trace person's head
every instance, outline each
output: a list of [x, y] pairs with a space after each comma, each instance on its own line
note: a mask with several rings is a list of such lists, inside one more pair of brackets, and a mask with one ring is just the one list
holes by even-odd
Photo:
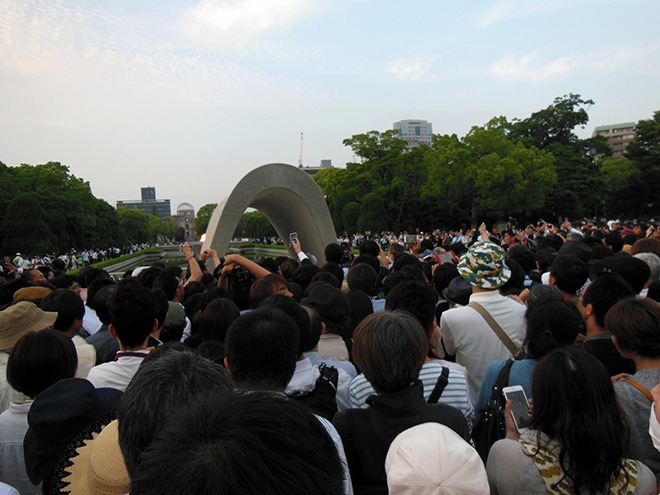
[[286, 280], [282, 275], [271, 273], [253, 283], [249, 293], [250, 307], [254, 309], [259, 306], [262, 301], [271, 295], [278, 294], [290, 297], [292, 296], [291, 292], [288, 290]]
[[358, 247], [360, 255], [371, 255], [377, 257], [380, 251], [379, 245], [373, 240], [367, 239], [360, 243], [359, 247]]
[[31, 302], [23, 301], [15, 304], [0, 312], [0, 351], [8, 350], [12, 349], [16, 342], [24, 335], [28, 333], [51, 328], [57, 317], [57, 313], [44, 311]]
[[650, 274], [649, 280], [645, 285], [649, 285], [649, 282], [652, 283], [653, 281], [660, 280], [660, 257], [654, 253], [646, 252], [634, 254], [634, 257], [641, 260], [647, 264], [649, 268]]
[[233, 385], [227, 372], [221, 365], [213, 363], [181, 345], [165, 344], [158, 347], [140, 367], [124, 393], [117, 411], [119, 426], [119, 442], [128, 471], [132, 478], [141, 471], [140, 466], [142, 452], [147, 448], [152, 439], [171, 419], [173, 415], [187, 404], [197, 395], [211, 397], [218, 392], [232, 389]]
[[648, 298], [638, 298], [632, 297], [621, 300], [612, 306], [605, 316], [605, 329], [612, 334], [612, 338], [623, 357], [632, 357], [632, 355], [638, 355], [645, 358], [656, 359], [660, 358], [660, 304]]
[[95, 309], [97, 316], [103, 325], [109, 325], [111, 321], [110, 310], [111, 302], [117, 292], [118, 286], [114, 284], [102, 288], [96, 295], [95, 300]]
[[226, 365], [237, 385], [242, 388], [283, 391], [293, 375], [299, 352], [299, 331], [294, 320], [280, 310], [272, 307], [263, 307], [244, 314], [234, 321], [230, 326], [225, 339]]
[[225, 298], [217, 298], [209, 303], [199, 316], [197, 320], [197, 326], [198, 330], [201, 334], [202, 341], [215, 340], [224, 342], [228, 328], [232, 322], [240, 316], [240, 312], [237, 306], [231, 299]]
[[381, 394], [394, 393], [402, 390], [412, 383], [417, 379], [422, 365], [428, 353], [428, 338], [418, 320], [414, 317], [402, 311], [385, 311], [373, 314], [364, 319], [354, 332], [353, 341], [353, 357], [356, 364], [362, 371], [377, 393]]
[[435, 303], [437, 298], [430, 286], [424, 283], [410, 281], [412, 282], [404, 282], [394, 287], [388, 294], [386, 300], [386, 308], [392, 311], [399, 310], [404, 310], [415, 317], [422, 326], [425, 332], [430, 335], [434, 328], [435, 316]]
[[551, 247], [545, 247], [537, 251], [535, 255], [535, 262], [539, 272], [544, 273], [548, 272], [557, 255], [557, 251]]
[[310, 306], [316, 309], [321, 317], [326, 326], [326, 331], [343, 337], [347, 336], [350, 328], [351, 314], [351, 310], [350, 303], [345, 295], [338, 289], [327, 284], [320, 283], [310, 292], [309, 296], [302, 300], [302, 304]]
[[506, 229], [503, 234], [503, 244], [510, 247], [518, 243], [518, 239], [517, 239], [515, 231], [512, 229]]
[[555, 286], [543, 284], [533, 284], [529, 289], [527, 300], [527, 306], [529, 308], [546, 301], [565, 301], [562, 292]]
[[459, 276], [458, 270], [455, 264], [450, 262], [445, 262], [436, 268], [433, 274], [433, 284], [437, 294], [439, 295], [442, 294], [444, 289], [446, 289], [454, 278]]
[[481, 288], [479, 289], [493, 290], [500, 287], [510, 279], [511, 272], [505, 262], [505, 252], [500, 246], [488, 241], [483, 241], [473, 244], [461, 258], [457, 267], [460, 275], [467, 280], [474, 286]]
[[332, 262], [326, 262], [321, 268], [321, 272], [315, 276], [316, 280], [320, 273], [327, 273], [335, 277], [338, 283], [337, 287], [340, 288], [343, 283], [344, 279], [344, 272], [342, 268], [338, 263]]
[[181, 279], [177, 278], [175, 274], [167, 270], [163, 270], [152, 280], [151, 288], [157, 288], [163, 290], [167, 297], [168, 301], [174, 301], [177, 295], [180, 299], [183, 295], [183, 282]]
[[312, 349], [316, 347], [324, 330], [323, 323], [319, 314], [317, 310], [310, 306], [302, 305], [303, 309], [307, 312], [309, 319], [309, 324], [310, 342], [313, 344]]
[[61, 379], [74, 377], [78, 362], [77, 354], [72, 340], [61, 332], [53, 330], [42, 330], [37, 332], [29, 332], [19, 339], [10, 353], [7, 364], [7, 382], [16, 390], [32, 398], [36, 397], [49, 387]]
[[[158, 323], [158, 329], [160, 329], [165, 323], [169, 309], [169, 302], [165, 293], [162, 289], [156, 288], [152, 288], [151, 291], [155, 309], [156, 319]], [[156, 338], [161, 334], [157, 333]]]
[[605, 245], [611, 248], [614, 253], [620, 252], [623, 248], [624, 242], [621, 236], [618, 232], [612, 232], [605, 235], [603, 240]]
[[28, 284], [33, 285], [44, 285], [48, 283], [47, 279], [41, 271], [37, 269], [30, 269], [23, 272], [22, 277]]
[[335, 263], [340, 264], [342, 261], [344, 253], [342, 247], [337, 243], [331, 243], [325, 246], [324, 253], [326, 262], [331, 263]]
[[293, 271], [291, 276], [292, 280], [298, 284], [304, 290], [309, 286], [313, 278], [320, 270], [318, 266], [310, 264], [302, 264]]
[[574, 296], [577, 292], [586, 282], [589, 274], [587, 264], [572, 254], [567, 255], [558, 256], [552, 264], [550, 268], [550, 284], [555, 286], [565, 293]]
[[369, 264], [363, 263], [359, 263], [353, 265], [349, 270], [347, 274], [347, 283], [350, 290], [361, 290], [371, 296], [375, 295], [376, 288], [378, 283], [378, 273]]
[[581, 317], [574, 305], [564, 301], [555, 301], [551, 300], [536, 304], [528, 308], [526, 315], [527, 325], [527, 333], [525, 339], [525, 345], [528, 357], [538, 360], [552, 350], [565, 345], [573, 345], [580, 330]]
[[324, 427], [315, 416], [295, 401], [274, 394], [238, 391], [196, 398], [176, 415], [144, 451], [139, 471], [132, 478], [131, 495], [153, 495], [165, 493], [259, 493], [266, 492], [279, 495], [302, 493], [335, 495], [344, 492], [343, 468], [333, 441]]
[[612, 382], [604, 365], [595, 357], [574, 347], [564, 346], [550, 352], [538, 362], [532, 377], [532, 391], [534, 406], [530, 428], [541, 431], [560, 443], [559, 457], [576, 493], [589, 492], [607, 492], [612, 475], [618, 471], [621, 463], [626, 428], [625, 419], [616, 399]]
[[618, 275], [613, 273], [604, 273], [596, 278], [583, 292], [579, 300], [578, 307], [582, 316], [588, 324], [590, 320], [594, 322], [601, 328], [604, 328], [605, 322], [605, 316], [611, 307], [617, 302], [622, 299], [635, 295], [634, 291], [630, 285], [624, 279]]
[[525, 274], [529, 274], [535, 267], [535, 254], [527, 247], [519, 244], [515, 244], [508, 249], [505, 257], [507, 261], [512, 260], [516, 261], [522, 268]]
[[86, 306], [96, 311], [96, 296], [100, 290], [101, 290], [105, 287], [115, 285], [114, 281], [108, 277], [100, 277], [93, 280], [90, 284], [87, 289], [87, 293]]
[[281, 295], [273, 295], [264, 300], [259, 307], [272, 307], [280, 310], [293, 319], [299, 331], [299, 355], [312, 350], [318, 344], [318, 338], [315, 340], [310, 337], [310, 320], [307, 311], [297, 302], [293, 298]]
[[643, 238], [636, 241], [632, 246], [630, 253], [631, 255], [635, 255], [641, 253], [652, 253], [656, 255], [656, 256], [660, 256], [660, 240], [652, 238]]
[[80, 294], [82, 290], [80, 286], [76, 277], [68, 275], [60, 275], [48, 282], [53, 286], [57, 288], [62, 288], [69, 289], [73, 291], [78, 294]]
[[58, 317], [53, 325], [53, 329], [67, 333], [72, 337], [82, 326], [82, 322], [85, 312], [84, 303], [78, 294], [68, 289], [57, 289], [43, 299], [40, 306], [45, 311], [50, 311], [58, 313]]
[[137, 348], [145, 345], [149, 336], [158, 326], [154, 299], [149, 289], [132, 284], [120, 284], [110, 303], [110, 314], [111, 322], [109, 327], [111, 335], [116, 336], [120, 343], [125, 349]]

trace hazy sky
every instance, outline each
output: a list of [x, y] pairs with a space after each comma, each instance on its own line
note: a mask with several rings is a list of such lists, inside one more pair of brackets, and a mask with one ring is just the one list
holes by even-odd
[[11, 166], [59, 161], [69, 166], [73, 174], [90, 182], [94, 194], [114, 205], [117, 199], [138, 199], [141, 186], [156, 186], [158, 198], [171, 198], [173, 211], [184, 200], [196, 207], [225, 198], [244, 174], [261, 165], [274, 162], [298, 164], [300, 133], [304, 132], [304, 165], [315, 166], [324, 158], [339, 167], [352, 160], [352, 152], [341, 141], [360, 132], [389, 130], [395, 120], [422, 119], [432, 122], [434, 133], [464, 135], [472, 125], [482, 125], [496, 115], [522, 118], [551, 104], [554, 98], [572, 92], [594, 100], [589, 126], [578, 134], [589, 136], [595, 126], [650, 118], [660, 107], [660, 1], [656, 0], [421, 0], [414, 2], [378, 0], [0, 0], [0, 161]]

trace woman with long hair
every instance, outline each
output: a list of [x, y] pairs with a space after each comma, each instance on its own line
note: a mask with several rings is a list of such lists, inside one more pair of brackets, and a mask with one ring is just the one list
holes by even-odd
[[496, 442], [489, 453], [487, 469], [492, 494], [545, 494], [549, 493], [568, 494], [648, 494], [654, 492], [656, 486], [655, 477], [648, 467], [638, 461], [623, 458], [627, 427], [624, 415], [617, 401], [612, 383], [604, 366], [593, 356], [571, 347], [562, 347], [551, 352], [539, 361], [532, 377], [532, 390], [534, 402], [530, 428], [519, 435], [511, 421], [507, 421], [507, 438]]

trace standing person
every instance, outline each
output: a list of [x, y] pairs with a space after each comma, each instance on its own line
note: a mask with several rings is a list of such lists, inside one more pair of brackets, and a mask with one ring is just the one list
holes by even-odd
[[623, 357], [631, 359], [635, 363], [636, 372], [632, 377], [616, 382], [614, 386], [618, 400], [626, 413], [630, 429], [630, 440], [627, 453], [645, 463], [655, 474], [658, 481], [660, 481], [660, 454], [653, 446], [649, 433], [649, 418], [653, 401], [650, 390], [660, 382], [660, 304], [648, 298], [629, 298], [619, 302], [610, 309], [605, 318], [605, 328], [611, 333], [613, 342]]
[[461, 258], [458, 268], [460, 275], [472, 285], [472, 293], [469, 306], [450, 309], [442, 314], [440, 328], [441, 337], [447, 354], [456, 356], [456, 361], [467, 369], [471, 397], [474, 403], [477, 393], [480, 389], [487, 369], [491, 362], [500, 359], [508, 359], [512, 357], [512, 353], [488, 322], [473, 306], [474, 303], [481, 306], [503, 330], [517, 348], [521, 347], [525, 332], [525, 306], [500, 294], [498, 289], [508, 281], [512, 273], [505, 262], [505, 253], [503, 249], [492, 242], [483, 241], [474, 244]]
[[564, 347], [553, 351], [539, 361], [533, 377], [534, 408], [529, 429], [518, 434], [509, 412], [507, 420], [507, 437], [495, 443], [488, 454], [487, 471], [492, 494], [515, 495], [522, 493], [531, 495], [553, 493], [597, 494], [624, 493], [648, 494], [654, 492], [656, 485], [654, 474], [640, 461], [624, 458], [624, 441], [621, 434], [625, 429], [625, 416], [617, 401], [612, 383], [604, 367], [596, 358], [571, 347]]

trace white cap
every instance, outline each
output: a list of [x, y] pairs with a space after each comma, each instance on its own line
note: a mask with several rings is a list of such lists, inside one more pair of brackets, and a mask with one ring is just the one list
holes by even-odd
[[490, 493], [486, 470], [482, 461], [475, 449], [451, 429], [438, 423], [425, 423], [406, 430], [397, 436], [390, 446], [386, 459], [385, 466], [389, 491], [390, 495], [489, 495]]

